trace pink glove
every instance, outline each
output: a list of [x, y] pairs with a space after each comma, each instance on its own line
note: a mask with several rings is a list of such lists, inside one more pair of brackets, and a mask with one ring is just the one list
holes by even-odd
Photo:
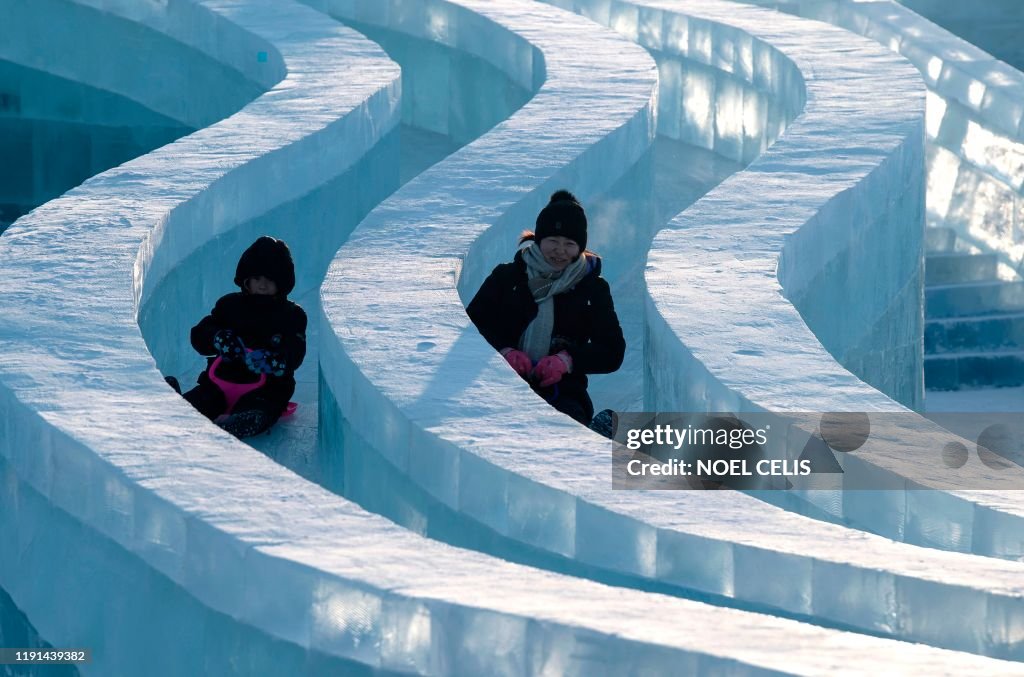
[[511, 348], [504, 348], [501, 353], [508, 363], [521, 377], [526, 378], [529, 374], [533, 366], [531, 360], [527, 354], [521, 351]]
[[553, 385], [561, 380], [563, 376], [571, 371], [572, 363], [572, 359], [564, 350], [559, 353], [542, 358], [535, 367], [533, 373], [535, 379], [539, 380], [539, 387], [547, 387]]

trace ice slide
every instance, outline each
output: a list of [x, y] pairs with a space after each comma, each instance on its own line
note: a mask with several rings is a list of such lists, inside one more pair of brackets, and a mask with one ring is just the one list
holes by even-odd
[[[167, 674], [339, 670], [442, 672], [621, 674], [624, 670], [818, 673], [849, 670], [1012, 673], [1014, 665], [591, 584], [428, 543], [300, 480], [199, 421], [164, 388], [135, 327], [138, 298], [211, 236], [223, 235], [345, 170], [349, 161], [386, 161], [349, 143], [342, 159], [309, 152], [371, 119], [381, 137], [397, 123], [393, 65], [377, 62], [381, 54], [345, 31], [325, 26], [284, 3], [208, 4], [171, 3], [172, 21], [156, 7], [149, 19], [163, 26], [211, 27], [207, 7], [231, 18], [205, 33], [223, 40], [233, 22], [251, 33], [233, 33], [262, 64], [281, 58], [282, 85], [267, 77], [267, 94], [227, 121], [100, 177], [24, 219], [0, 241], [1, 261], [13, 263], [4, 293], [3, 360], [1, 364], [5, 525], [19, 547], [0, 550], [3, 582], [53, 644], [71, 641], [85, 628], [106, 630], [93, 645], [108, 662], [94, 666], [97, 674], [154, 670], [154, 656]], [[278, 195], [247, 191], [267, 201], [246, 214], [232, 197], [249, 182], [280, 189]], [[294, 173], [292, 185], [265, 181], [281, 168], [280, 160]], [[214, 232], [180, 232], [175, 225], [214, 222]], [[326, 174], [302, 173], [304, 155], [313, 155]], [[183, 157], [198, 160], [182, 187]], [[69, 272], [85, 283], [76, 291], [63, 284]], [[323, 98], [331, 113], [309, 105]], [[554, 60], [544, 51], [549, 81]], [[30, 566], [32, 581], [16, 574]], [[152, 614], [153, 602], [169, 613]]]
[[[999, 655], [1016, 655], [1015, 622], [986, 610], [1004, 607], [1020, 614], [1019, 564], [958, 556], [909, 547], [775, 511], [741, 495], [710, 504], [682, 498], [640, 498], [611, 492], [600, 464], [602, 441], [585, 447], [586, 433], [536, 404], [457, 314], [446, 310], [440, 297], [461, 263], [461, 283], [470, 294], [491, 263], [500, 260], [514, 229], [502, 215], [487, 232], [476, 215], [466, 219], [479, 237], [465, 260], [447, 265], [419, 253], [415, 233], [431, 223], [431, 216], [409, 207], [429, 199], [424, 186], [410, 184], [373, 213], [341, 252], [323, 293], [327, 317], [337, 308], [336, 337], [344, 350], [326, 349], [341, 354], [344, 371], [335, 396], [342, 419], [332, 443], [344, 446], [347, 490], [379, 505], [392, 518], [421, 531], [456, 539], [475, 528], [474, 545], [491, 552], [513, 553], [525, 561], [577, 572], [598, 569], [608, 578], [687, 587], [923, 641]], [[802, 122], [734, 181], [771, 174], [793, 180], [809, 199], [798, 205], [807, 220], [821, 209], [831, 216], [847, 208], [859, 227], [882, 232], [881, 244], [909, 237], [904, 261], [881, 260], [893, 285], [882, 300], [913, 316], [915, 218], [921, 226], [923, 187], [914, 165], [919, 162], [924, 91], [912, 70], [869, 42], [782, 17], [770, 19], [779, 34], [761, 42], [748, 35], [767, 35], [763, 12], [751, 11], [747, 32], [727, 28], [745, 16], [739, 8], [711, 3], [680, 3], [671, 7], [698, 20], [670, 17], [666, 2], [644, 9], [621, 3], [595, 3], [595, 16], [653, 42], [662, 51], [681, 47], [669, 38], [690, 38], [681, 45], [733, 72], [764, 78], [792, 102], [803, 94], [798, 70], [763, 44], [781, 43], [813, 78], [808, 84], [809, 109]], [[379, 241], [405, 243], [413, 264], [391, 294], [368, 297], [369, 281], [347, 271], [382, 265]], [[972, 601], [982, 620], [970, 637], [933, 619], [937, 598]], [[743, 153], [742, 134], [717, 140], [712, 110], [702, 118], [676, 108], [678, 116], [728, 152]], [[860, 395], [876, 410], [901, 408], [842, 369], [849, 390], [825, 398], [832, 403]], [[913, 402], [920, 393], [920, 377], [913, 368], [894, 369], [873, 363], [878, 376], [894, 374], [907, 380], [886, 384], [891, 393]], [[849, 209], [852, 200], [882, 185], [893, 185], [894, 198], [860, 211]], [[860, 65], [818, 65], [824, 44], [865, 59]], [[812, 573], [855, 562], [844, 593], [836, 590], [834, 578]], [[811, 348], [829, 384], [838, 366], [816, 339]], [[828, 601], [863, 588], [880, 592], [861, 606]], [[437, 193], [444, 204], [477, 204], [443, 183]], [[717, 533], [720, 558], [709, 563], [700, 547]], [[544, 453], [531, 455], [539, 419], [546, 425]], [[794, 158], [812, 158], [822, 153], [825, 162], [804, 173]], [[940, 524], [948, 513], [927, 514], [914, 510], [919, 524]], [[423, 300], [408, 298], [407, 289], [422, 290], [435, 314], [424, 318]], [[787, 329], [804, 325], [792, 307], [786, 303]], [[999, 529], [1000, 546], [1012, 548], [1013, 528]], [[701, 317], [729, 327], [730, 311]], [[711, 408], [743, 409], [735, 395]], [[965, 567], [975, 572], [958, 581], [942, 576]], [[773, 574], [769, 591], [749, 574]], [[758, 271], [753, 258], [750, 273], [770, 282], [772, 271]], [[740, 225], [764, 214], [727, 216]], [[848, 146], [836, 148], [837, 118]], [[797, 534], [789, 547], [776, 535]], [[889, 218], [908, 230], [883, 228]], [[898, 106], [888, 99], [894, 89], [901, 94]], [[791, 577], [792, 566], [801, 567], [804, 575]], [[383, 369], [400, 357], [400, 369]], [[847, 147], [850, 158], [833, 161]], [[947, 532], [960, 538], [955, 521]], [[456, 209], [445, 223], [459, 221]], [[664, 364], [661, 375], [677, 373]], [[476, 260], [494, 251], [486, 264]], [[733, 197], [749, 207], [750, 198]]]

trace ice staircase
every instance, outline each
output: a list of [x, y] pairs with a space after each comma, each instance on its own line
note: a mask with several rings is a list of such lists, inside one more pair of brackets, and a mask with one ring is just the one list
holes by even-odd
[[1024, 384], [1024, 282], [1002, 280], [997, 276], [998, 258], [995, 253], [972, 253], [959, 246], [956, 232], [947, 226], [926, 229], [926, 265], [925, 384], [929, 390], [956, 390], [968, 388], [1018, 386]]

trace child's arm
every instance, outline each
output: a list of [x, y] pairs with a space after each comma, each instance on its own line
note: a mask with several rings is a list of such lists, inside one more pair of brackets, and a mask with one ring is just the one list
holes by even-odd
[[219, 331], [226, 328], [224, 320], [224, 306], [222, 297], [216, 304], [213, 310], [196, 325], [191, 330], [190, 336], [192, 345], [199, 354], [209, 356], [217, 354], [217, 350], [214, 346], [214, 338]]
[[306, 339], [307, 317], [304, 311], [296, 305], [294, 314], [289, 324], [290, 325], [282, 335], [282, 351], [287, 363], [288, 370], [293, 372], [299, 368], [303, 361], [306, 353]]

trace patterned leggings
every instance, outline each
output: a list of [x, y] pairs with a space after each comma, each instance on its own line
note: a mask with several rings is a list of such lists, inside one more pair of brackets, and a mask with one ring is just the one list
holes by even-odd
[[216, 385], [209, 383], [202, 383], [182, 395], [184, 398], [206, 417], [216, 422], [220, 427], [238, 438], [250, 437], [266, 431], [280, 418], [281, 408], [261, 395], [258, 391], [243, 396], [236, 405], [231, 415], [221, 418], [227, 406], [224, 395]]

